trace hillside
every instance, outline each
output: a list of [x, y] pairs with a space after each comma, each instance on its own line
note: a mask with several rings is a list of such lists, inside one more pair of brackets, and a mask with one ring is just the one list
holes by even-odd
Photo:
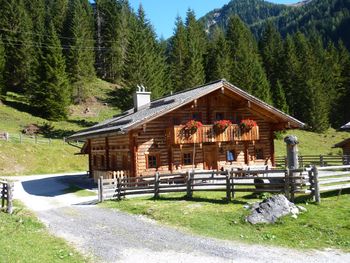
[[[65, 121], [51, 122], [31, 114], [30, 109], [27, 105], [25, 97], [12, 93], [8, 94], [5, 101], [0, 106], [0, 133], [7, 132], [11, 135], [8, 142], [0, 139], [0, 175], [13, 175], [53, 173], [79, 171], [87, 171], [87, 156], [73, 155], [80, 150], [63, 142], [63, 138], [77, 131], [107, 118], [111, 117], [119, 112], [119, 109], [111, 103], [116, 86], [97, 79], [85, 86], [89, 93], [88, 100], [78, 105], [72, 105], [70, 108], [70, 117]], [[37, 144], [33, 135], [31, 136], [22, 134], [22, 130], [29, 125], [34, 125], [41, 128], [48, 127], [43, 134], [37, 134]], [[52, 138], [50, 142], [48, 138]]]
[[294, 33], [299, 30], [304, 33], [309, 34], [315, 31], [321, 35], [324, 40], [329, 40], [338, 41], [340, 38], [350, 49], [350, 33], [349, 29], [350, 19], [350, 1], [346, 0], [318, 0], [304, 1], [298, 4], [292, 5], [283, 5], [270, 3], [262, 0], [253, 0], [249, 1], [241, 0], [232, 0], [231, 2], [219, 9], [213, 10], [201, 18], [208, 31], [214, 25], [218, 25], [225, 28], [229, 17], [234, 14], [238, 15], [251, 29], [256, 36], [259, 37], [267, 20], [271, 20], [283, 36]]

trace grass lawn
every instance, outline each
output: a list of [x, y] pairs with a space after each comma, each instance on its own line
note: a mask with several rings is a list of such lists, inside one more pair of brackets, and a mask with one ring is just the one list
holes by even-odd
[[282, 139], [288, 135], [296, 135], [299, 141], [298, 147], [300, 155], [335, 155], [342, 154], [342, 150], [339, 148], [332, 148], [334, 144], [335, 144], [345, 139], [350, 137], [350, 133], [337, 131], [331, 128], [323, 133], [317, 133], [301, 130], [288, 130], [283, 134], [281, 139], [275, 139], [275, 146], [276, 156], [282, 156], [286, 155], [286, 145]]
[[88, 262], [89, 260], [85, 258], [69, 245], [62, 239], [55, 237], [49, 233], [43, 224], [39, 222], [35, 216], [25, 209], [22, 205], [15, 201], [16, 208], [13, 215], [0, 212], [0, 262], [51, 262], [67, 262], [71, 263], [82, 262]]
[[350, 251], [350, 191], [340, 196], [323, 195], [321, 206], [300, 199], [298, 203], [309, 210], [295, 219], [288, 217], [283, 218], [273, 225], [252, 225], [245, 222], [245, 216], [250, 212], [243, 207], [247, 203], [251, 203], [262, 200], [251, 196], [238, 195], [232, 202], [228, 203], [223, 199], [225, 193], [214, 193], [204, 192], [194, 193], [193, 200], [186, 200], [182, 194], [163, 195], [157, 200], [147, 197], [127, 199], [120, 201], [110, 201], [100, 204], [105, 207], [114, 208], [134, 214], [140, 214], [169, 225], [176, 226], [196, 234], [228, 240], [236, 240], [251, 243], [282, 246], [305, 249], [330, 247]]

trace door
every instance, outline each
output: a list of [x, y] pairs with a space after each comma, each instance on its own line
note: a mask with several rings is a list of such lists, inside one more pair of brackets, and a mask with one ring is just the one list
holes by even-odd
[[214, 144], [214, 146], [203, 146], [203, 155], [204, 169], [209, 170], [216, 170], [218, 169], [217, 158], [217, 148]]

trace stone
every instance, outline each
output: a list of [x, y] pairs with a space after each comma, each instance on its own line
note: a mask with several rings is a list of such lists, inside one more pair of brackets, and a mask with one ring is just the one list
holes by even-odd
[[291, 214], [296, 218], [300, 211], [296, 205], [288, 200], [285, 196], [280, 194], [281, 195], [275, 195], [259, 203], [253, 204], [250, 215], [246, 217], [246, 221], [252, 224], [267, 223], [275, 223], [278, 218]]

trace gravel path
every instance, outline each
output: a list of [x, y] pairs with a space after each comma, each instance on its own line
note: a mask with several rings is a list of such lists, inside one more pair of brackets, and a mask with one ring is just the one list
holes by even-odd
[[73, 194], [64, 194], [64, 190], [73, 182], [88, 186], [87, 180], [81, 175], [66, 176], [62, 175], [18, 177], [15, 186], [15, 198], [19, 199], [35, 212], [54, 234], [64, 238], [76, 246], [79, 250], [93, 258], [95, 262], [202, 262], [292, 262], [350, 262], [350, 254], [334, 250], [302, 252], [289, 249], [242, 244], [237, 242], [229, 242], [208, 238], [204, 238], [185, 233], [173, 228], [162, 226], [156, 222], [141, 216], [134, 216], [115, 210], [107, 209], [96, 206], [94, 198], [88, 197], [78, 197]]

